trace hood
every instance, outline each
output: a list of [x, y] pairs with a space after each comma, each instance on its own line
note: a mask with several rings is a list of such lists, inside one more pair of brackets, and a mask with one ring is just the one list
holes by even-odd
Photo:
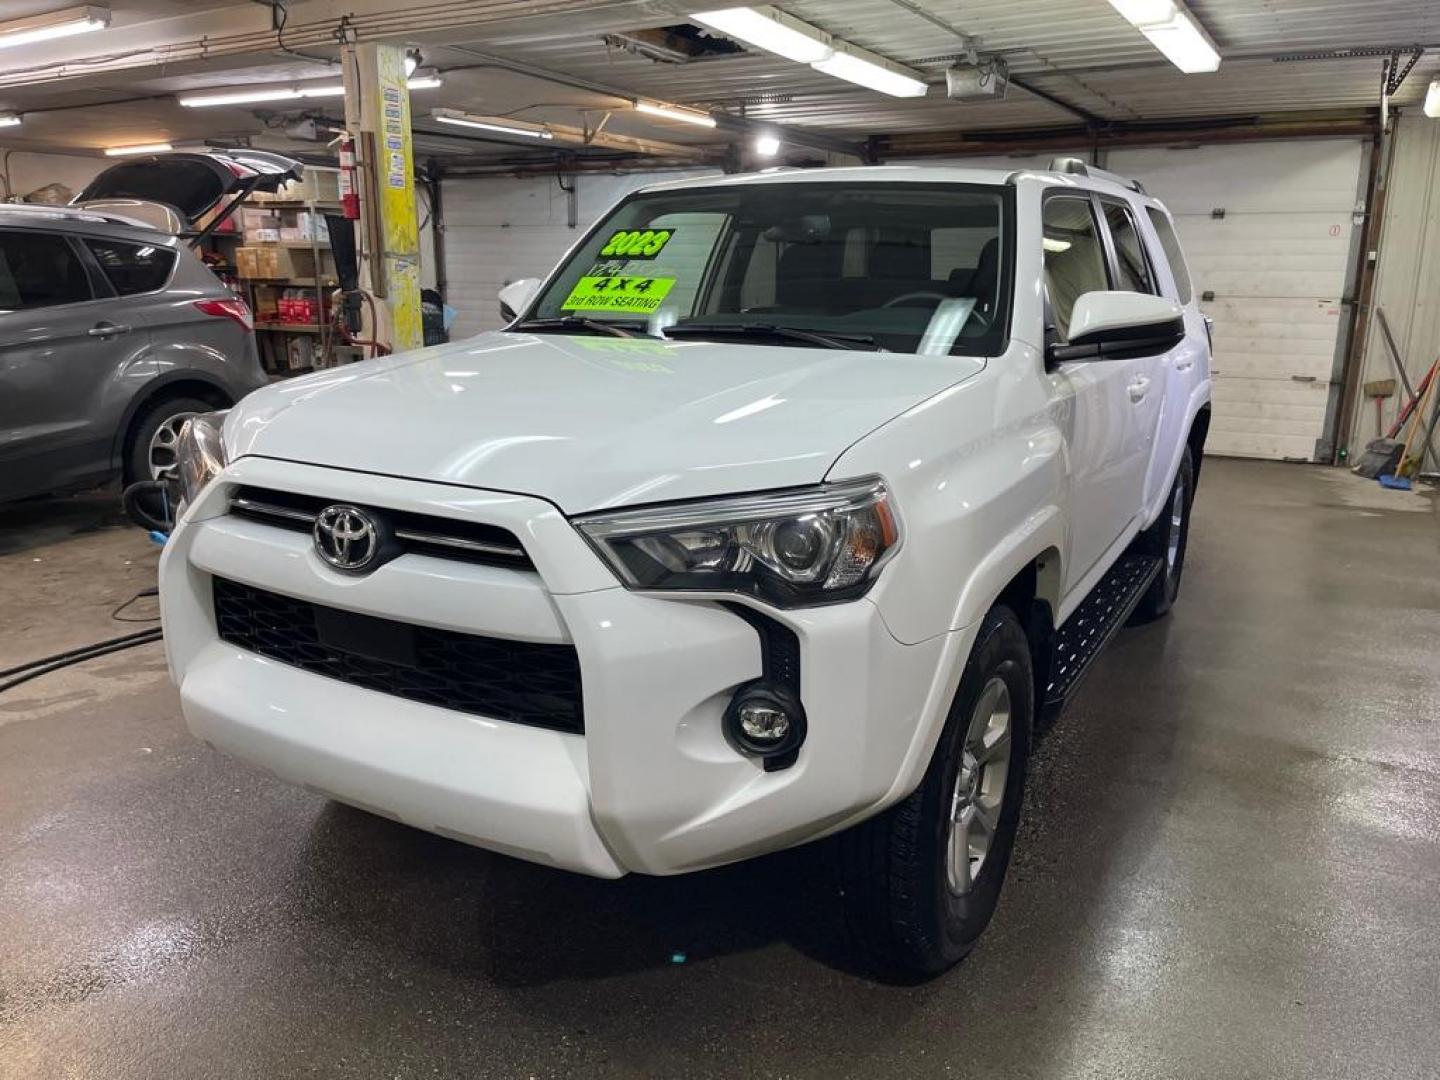
[[304, 174], [301, 163], [274, 153], [244, 149], [159, 154], [125, 159], [100, 172], [74, 200], [73, 205], [95, 208], [138, 201], [174, 208], [190, 223], [215, 207], [226, 196], [243, 191], [273, 192]]
[[983, 369], [983, 359], [783, 347], [492, 332], [473, 339], [276, 384], [245, 399], [231, 414], [225, 433], [232, 459], [247, 454], [442, 483], [541, 496], [570, 514], [613, 507], [818, 483], [846, 447], [910, 407]]

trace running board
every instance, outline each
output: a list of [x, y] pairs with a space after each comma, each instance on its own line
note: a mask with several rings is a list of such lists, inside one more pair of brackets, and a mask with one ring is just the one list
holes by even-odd
[[1120, 557], [1055, 635], [1051, 677], [1045, 696], [1044, 710], [1051, 716], [1056, 715], [1076, 689], [1103, 648], [1129, 617], [1164, 565], [1163, 558], [1128, 551]]

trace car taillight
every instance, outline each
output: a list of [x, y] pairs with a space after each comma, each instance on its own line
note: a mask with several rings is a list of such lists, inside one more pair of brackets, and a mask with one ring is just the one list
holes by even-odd
[[239, 299], [212, 299], [193, 302], [199, 311], [209, 316], [232, 319], [241, 325], [248, 331], [253, 330], [253, 321], [251, 312], [247, 304]]

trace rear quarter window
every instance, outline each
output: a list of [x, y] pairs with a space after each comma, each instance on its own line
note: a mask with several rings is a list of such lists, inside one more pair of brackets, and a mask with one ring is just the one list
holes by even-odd
[[1177, 288], [1178, 298], [1182, 304], [1188, 304], [1192, 298], [1193, 288], [1187, 265], [1176, 234], [1168, 214], [1155, 207], [1147, 207], [1147, 214], [1161, 244], [1165, 259], [1169, 265]]
[[88, 238], [85, 243], [99, 264], [108, 281], [119, 295], [132, 295], [157, 291], [168, 282], [176, 260], [175, 251], [163, 245], [150, 245]]

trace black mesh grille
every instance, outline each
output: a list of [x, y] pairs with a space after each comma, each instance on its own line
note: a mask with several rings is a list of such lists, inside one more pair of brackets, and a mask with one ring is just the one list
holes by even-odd
[[[349, 613], [218, 578], [214, 580], [214, 600], [218, 633], [228, 643], [304, 670], [407, 699], [498, 719], [576, 733], [584, 731], [579, 661], [573, 646], [540, 644], [474, 636]], [[322, 641], [321, 619], [325, 626], [397, 643], [408, 656], [404, 662], [376, 658]]]

